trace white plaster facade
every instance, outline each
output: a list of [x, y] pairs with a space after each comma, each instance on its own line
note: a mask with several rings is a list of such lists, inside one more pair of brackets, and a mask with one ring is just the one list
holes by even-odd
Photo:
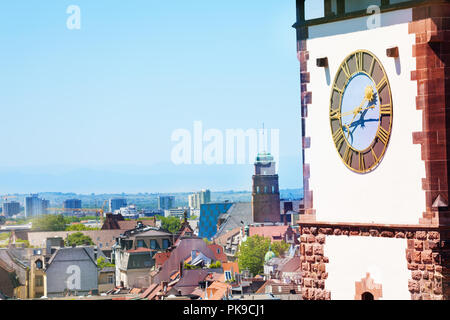
[[[412, 18], [412, 9], [407, 9], [381, 14], [381, 27], [369, 30], [367, 26], [367, 17], [346, 20], [310, 27], [307, 48], [310, 56], [307, 68], [311, 75], [307, 90], [312, 92], [312, 103], [308, 107], [308, 116], [306, 120], [306, 136], [311, 138], [311, 148], [305, 150], [305, 163], [310, 164], [310, 189], [312, 189], [317, 221], [338, 222], [354, 222], [392, 224], [417, 224], [425, 209], [425, 195], [422, 189], [422, 180], [425, 176], [425, 167], [421, 157], [421, 146], [413, 144], [412, 133], [422, 130], [422, 111], [416, 110], [417, 83], [411, 80], [411, 71], [415, 70], [415, 59], [412, 55], [412, 49], [415, 42], [415, 34], [408, 34], [408, 23]], [[348, 169], [342, 162], [335, 148], [332, 138], [329, 121], [329, 108], [331, 88], [336, 73], [341, 63], [348, 54], [360, 49], [371, 51], [382, 63], [387, 73], [392, 91], [393, 107], [393, 124], [391, 138], [383, 160], [373, 172], [366, 174], [357, 174]], [[316, 58], [328, 57], [329, 72], [316, 66]], [[386, 49], [394, 46], [398, 46], [400, 58], [396, 59], [387, 57]], [[404, 260], [404, 251], [400, 255]]]
[[372, 279], [378, 284], [382, 284], [382, 295], [381, 300], [411, 300], [411, 294], [408, 289], [408, 280], [411, 276], [411, 271], [408, 270], [405, 256], [405, 252], [407, 245], [406, 239], [371, 237], [328, 236], [324, 248], [324, 255], [331, 258], [327, 266], [327, 271], [329, 276], [326, 282], [326, 287], [331, 293], [331, 300], [355, 300], [355, 283], [361, 281], [369, 272]]

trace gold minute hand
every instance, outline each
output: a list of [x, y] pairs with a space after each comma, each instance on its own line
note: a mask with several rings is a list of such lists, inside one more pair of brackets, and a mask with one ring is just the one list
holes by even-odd
[[[352, 114], [353, 112], [353, 118], [351, 122], [348, 124], [343, 126], [347, 128], [347, 140], [350, 136], [350, 127], [353, 123], [355, 121], [356, 117], [363, 109], [361, 109], [362, 105], [366, 102], [367, 98], [365, 96], [364, 98], [360, 105], [355, 108], [355, 109], [351, 112], [347, 114]], [[342, 114], [341, 116], [343, 116]]]

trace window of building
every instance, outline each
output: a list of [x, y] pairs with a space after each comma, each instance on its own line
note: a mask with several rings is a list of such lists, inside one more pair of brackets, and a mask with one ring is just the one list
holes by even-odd
[[113, 284], [114, 282], [114, 276], [112, 275], [108, 275], [107, 282], [109, 284]]
[[257, 190], [258, 195], [260, 192], [260, 187], [258, 185], [257, 188], [256, 187]]
[[146, 247], [145, 242], [144, 240], [137, 240], [137, 248], [142, 248]]
[[226, 281], [228, 281], [232, 279], [232, 276], [231, 271], [225, 271], [225, 277]]
[[43, 265], [41, 260], [38, 260], [34, 263], [36, 264], [36, 268], [38, 269], [42, 269]]
[[268, 188], [266, 185], [264, 188], [264, 193], [268, 193]]
[[38, 287], [42, 287], [43, 285], [43, 276], [36, 276], [35, 279], [35, 286]]
[[163, 249], [165, 249], [169, 248], [170, 244], [170, 241], [167, 239], [163, 239]]
[[150, 248], [152, 249], [156, 249], [157, 247], [157, 241], [155, 240], [151, 240], [150, 243]]
[[272, 186], [272, 193], [275, 193], [275, 186]]

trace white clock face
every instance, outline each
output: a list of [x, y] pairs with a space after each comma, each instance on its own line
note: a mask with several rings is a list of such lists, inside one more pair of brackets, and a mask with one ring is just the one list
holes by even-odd
[[337, 72], [334, 82], [330, 102], [330, 120], [332, 140], [340, 157], [346, 166], [351, 170], [358, 173], [368, 173], [374, 170], [380, 163], [388, 146], [392, 126], [393, 114], [391, 92], [387, 75], [379, 60], [370, 52], [361, 50], [351, 54], [345, 58]]

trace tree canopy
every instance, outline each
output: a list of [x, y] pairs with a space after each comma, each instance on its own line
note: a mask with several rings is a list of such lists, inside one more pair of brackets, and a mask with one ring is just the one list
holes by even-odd
[[180, 230], [181, 226], [181, 220], [178, 218], [173, 216], [167, 217], [158, 216], [158, 217], [161, 222], [161, 228], [173, 234], [177, 233]]
[[98, 269], [102, 270], [107, 267], [112, 267], [116, 266], [114, 264], [109, 262], [108, 260], [103, 257], [99, 257], [97, 260], [97, 265]]
[[33, 219], [32, 224], [32, 229], [36, 231], [64, 231], [66, 228], [66, 221], [63, 215], [44, 215]]
[[70, 246], [77, 245], [75, 246], [88, 245], [94, 245], [94, 243], [90, 237], [85, 235], [81, 232], [77, 232], [67, 236], [65, 243], [66, 246]]
[[280, 242], [278, 241], [271, 244], [270, 238], [265, 238], [258, 235], [246, 238], [248, 239], [240, 245], [237, 255], [239, 263], [240, 270], [248, 269], [251, 273], [255, 275], [263, 273], [264, 269], [264, 260], [265, 256], [268, 251], [270, 246], [273, 252], [278, 256], [282, 256], [288, 249], [290, 245], [282, 241]]
[[289, 250], [290, 246], [289, 244], [284, 241], [275, 241], [277, 242], [273, 242], [271, 248], [272, 250], [278, 257], [283, 256], [284, 256], [287, 251]]

